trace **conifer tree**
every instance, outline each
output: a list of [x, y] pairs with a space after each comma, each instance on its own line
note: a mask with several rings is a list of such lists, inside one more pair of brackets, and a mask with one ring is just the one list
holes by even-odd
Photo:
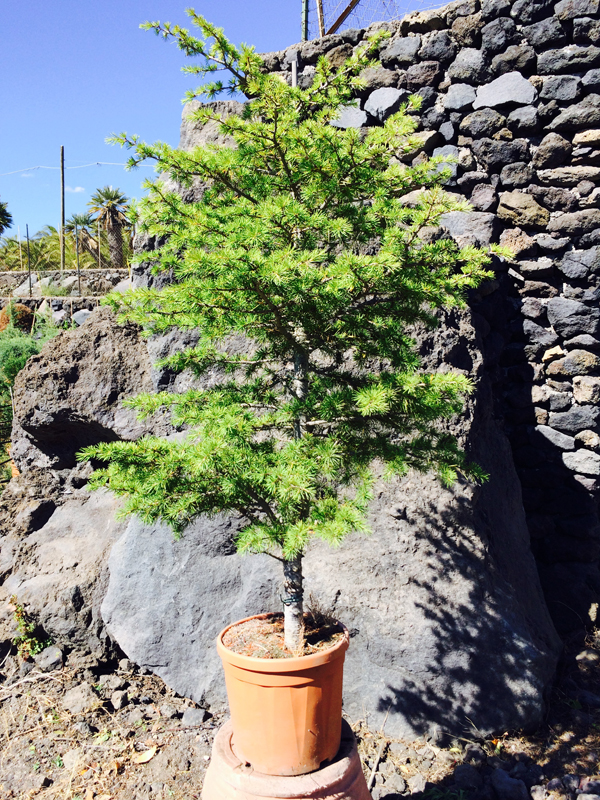
[[147, 26], [202, 62], [185, 69], [201, 76], [223, 70], [229, 78], [208, 83], [186, 98], [243, 92], [248, 99], [242, 115], [221, 116], [213, 105], [201, 106], [192, 114], [199, 123], [215, 122], [235, 146], [203, 145], [188, 153], [160, 143], [150, 145], [124, 134], [113, 139], [134, 151], [129, 166], [154, 158], [157, 170], [186, 188], [199, 180], [207, 187], [199, 201], [187, 203], [160, 179], [147, 183], [148, 194], [138, 208], [138, 227], [166, 243], [153, 254], [155, 270], [172, 270], [176, 281], [162, 290], [140, 289], [111, 301], [124, 318], [140, 322], [149, 334], [175, 327], [198, 330], [198, 344], [164, 362], [207, 378], [202, 389], [140, 396], [128, 403], [143, 416], [170, 407], [176, 424], [189, 428], [183, 442], [154, 437], [87, 447], [79, 457], [104, 462], [92, 480], [127, 498], [124, 509], [147, 522], [163, 519], [179, 533], [198, 515], [234, 511], [243, 520], [236, 542], [240, 552], [268, 552], [283, 560], [285, 639], [290, 650], [298, 652], [303, 636], [302, 557], [313, 536], [338, 546], [350, 531], [367, 531], [366, 514], [377, 464], [396, 476], [410, 470], [435, 471], [447, 485], [460, 473], [479, 480], [483, 475], [444, 429], [443, 421], [459, 412], [472, 384], [461, 373], [423, 373], [410, 327], [416, 323], [436, 324], [436, 310], [463, 304], [466, 290], [488, 276], [489, 252], [422, 235], [447, 211], [469, 209], [442, 190], [450, 171], [440, 158], [410, 165], [417, 148], [418, 98], [413, 98], [382, 126], [361, 131], [332, 124], [364, 83], [361, 74], [373, 61], [385, 34], [377, 34], [336, 70], [321, 56], [310, 89], [291, 88], [280, 76], [266, 73], [262, 59], [249, 46], [234, 47], [220, 30], [190, 10], [202, 39], [175, 25], [148, 22]]

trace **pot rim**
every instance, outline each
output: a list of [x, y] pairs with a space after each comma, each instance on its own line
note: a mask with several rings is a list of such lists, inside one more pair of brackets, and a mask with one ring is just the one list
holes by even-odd
[[237, 667], [251, 671], [269, 673], [283, 673], [303, 671], [311, 669], [336, 660], [344, 655], [349, 645], [349, 631], [343, 623], [337, 621], [341, 627], [344, 634], [343, 638], [331, 647], [313, 654], [285, 659], [270, 659], [247, 656], [242, 654], [236, 653], [225, 646], [222, 640], [224, 635], [233, 627], [253, 619], [265, 619], [276, 615], [276, 611], [251, 616], [232, 623], [223, 629], [218, 636], [216, 641], [218, 653], [222, 660]]

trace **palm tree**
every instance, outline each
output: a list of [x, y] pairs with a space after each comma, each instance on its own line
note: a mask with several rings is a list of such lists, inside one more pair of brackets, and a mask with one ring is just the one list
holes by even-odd
[[6, 230], [12, 226], [13, 220], [12, 215], [8, 212], [7, 207], [7, 203], [0, 202], [0, 236]]
[[100, 222], [107, 232], [110, 257], [112, 268], [122, 268], [124, 257], [122, 228], [130, 226], [126, 215], [128, 210], [128, 198], [117, 188], [106, 186], [95, 191], [88, 205], [91, 213], [95, 215], [96, 222]]
[[73, 242], [75, 241], [75, 232], [77, 229], [77, 236], [81, 250], [93, 259], [92, 264], [85, 264], [86, 268], [93, 267], [99, 265], [104, 268], [111, 266], [103, 260], [102, 252], [100, 252], [100, 263], [98, 260], [98, 249], [100, 245], [99, 239], [93, 235], [96, 231], [97, 227], [97, 223], [91, 213], [84, 213], [80, 214], [74, 214], [65, 222], [65, 232], [71, 234]]

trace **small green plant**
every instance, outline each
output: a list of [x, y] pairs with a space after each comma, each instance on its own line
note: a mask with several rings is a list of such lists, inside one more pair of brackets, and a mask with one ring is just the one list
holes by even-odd
[[42, 632], [38, 625], [34, 622], [26, 612], [22, 605], [18, 603], [16, 596], [14, 594], [10, 601], [15, 610], [13, 616], [18, 632], [18, 636], [13, 639], [13, 643], [17, 648], [18, 654], [22, 660], [28, 660], [42, 651], [52, 643], [49, 638], [41, 639]]
[[31, 326], [27, 325], [28, 330], [23, 330], [19, 325], [18, 311], [10, 303], [6, 311], [10, 323], [0, 332], [0, 485], [8, 483], [12, 475], [10, 463], [6, 449], [10, 442], [13, 412], [12, 391], [17, 375], [32, 356], [38, 354], [45, 343], [59, 333], [59, 329], [54, 325], [50, 313], [46, 315], [34, 314]]
[[424, 793], [424, 797], [430, 800], [466, 800], [467, 795], [463, 789], [458, 790], [449, 788], [439, 787], [436, 786], [429, 789]]
[[67, 287], [54, 285], [50, 285], [43, 288], [42, 293], [43, 297], [50, 297], [67, 296], [70, 294], [70, 290]]
[[51, 760], [51, 764], [57, 768], [62, 768], [64, 767], [64, 763], [62, 757], [58, 754], [56, 757]]

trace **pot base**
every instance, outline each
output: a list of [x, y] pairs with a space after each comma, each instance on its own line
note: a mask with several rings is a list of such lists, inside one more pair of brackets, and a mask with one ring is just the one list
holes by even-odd
[[312, 798], [316, 800], [371, 800], [358, 755], [355, 738], [348, 724], [343, 720], [341, 745], [337, 756], [332, 762], [318, 770], [307, 774], [289, 777], [266, 775], [241, 762], [234, 753], [232, 745], [233, 729], [229, 720], [220, 728], [214, 741], [211, 760], [204, 782], [201, 798], [205, 800], [262, 800], [267, 797], [276, 800], [298, 800]]

